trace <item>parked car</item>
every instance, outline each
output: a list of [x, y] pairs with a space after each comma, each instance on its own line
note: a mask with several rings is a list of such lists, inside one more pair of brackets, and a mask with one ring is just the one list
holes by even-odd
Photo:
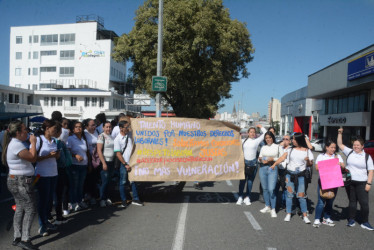
[[368, 140], [370, 141], [366, 141], [364, 145], [364, 151], [367, 153], [374, 159], [374, 140]]
[[276, 144], [280, 144], [283, 140], [283, 137], [281, 136], [275, 136], [275, 142]]
[[322, 152], [324, 147], [324, 143], [323, 139], [315, 139], [311, 141], [311, 145], [314, 147], [314, 151], [321, 152]]

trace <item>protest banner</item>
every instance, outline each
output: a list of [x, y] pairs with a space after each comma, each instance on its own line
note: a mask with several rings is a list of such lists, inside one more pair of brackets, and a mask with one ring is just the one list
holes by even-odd
[[334, 158], [334, 159], [325, 160], [321, 161], [318, 162], [318, 168], [321, 181], [322, 190], [324, 190], [339, 187], [344, 186], [341, 170], [341, 168], [339, 164], [339, 160], [338, 158]]
[[239, 179], [244, 179], [244, 159], [242, 149], [240, 134], [240, 128], [232, 124], [211, 120], [184, 118], [144, 118], [140, 119], [131, 119], [132, 136], [134, 141], [134, 147], [130, 162], [132, 170], [129, 174], [130, 180], [135, 181], [213, 181]]

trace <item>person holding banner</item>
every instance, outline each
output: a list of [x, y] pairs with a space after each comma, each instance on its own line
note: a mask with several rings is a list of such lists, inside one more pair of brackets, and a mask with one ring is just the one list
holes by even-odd
[[265, 133], [265, 138], [264, 140], [266, 144], [261, 149], [259, 157], [260, 167], [259, 174], [263, 191], [263, 195], [265, 203], [265, 208], [261, 209], [260, 212], [265, 213], [270, 212], [272, 218], [276, 218], [277, 216], [275, 208], [276, 208], [276, 199], [277, 193], [275, 188], [277, 183], [278, 171], [278, 166], [271, 166], [283, 153], [283, 148], [275, 143], [275, 138], [274, 134], [270, 131]]
[[349, 200], [349, 213], [347, 226], [351, 227], [355, 226], [355, 218], [357, 207], [357, 200], [360, 204], [361, 210], [361, 214], [362, 222], [361, 227], [370, 231], [374, 230], [374, 228], [370, 225], [368, 221], [369, 211], [369, 203], [368, 201], [369, 197], [368, 193], [371, 188], [373, 177], [374, 168], [373, 161], [370, 155], [366, 155], [364, 151], [364, 142], [360, 137], [353, 141], [353, 149], [347, 147], [343, 144], [342, 139], [343, 128], [339, 128], [338, 131], [337, 143], [339, 147], [347, 157], [347, 169], [350, 171], [352, 180], [350, 185], [348, 194]]
[[[239, 205], [245, 204], [246, 205], [251, 205], [250, 196], [254, 179], [256, 175], [257, 171], [257, 162], [256, 155], [259, 144], [264, 140], [265, 132], [266, 134], [266, 129], [261, 126], [263, 125], [257, 125], [256, 127], [261, 128], [262, 135], [256, 138], [256, 128], [254, 127], [249, 128], [248, 133], [248, 138], [243, 139], [242, 146], [244, 154], [245, 169], [248, 169], [245, 174], [245, 179], [240, 180], [239, 187], [239, 191], [238, 195], [239, 197], [236, 204]], [[246, 196], [243, 201], [243, 191], [246, 183], [247, 183]]]
[[284, 221], [289, 222], [291, 218], [292, 204], [293, 198], [296, 193], [303, 215], [303, 219], [306, 224], [310, 224], [311, 223], [307, 215], [307, 205], [305, 191], [305, 178], [306, 166], [313, 166], [313, 154], [307, 145], [304, 133], [295, 133], [292, 140], [293, 148], [289, 151], [284, 153], [271, 167], [274, 168], [282, 162], [287, 159], [287, 166], [285, 179], [287, 191], [286, 204], [286, 212], [287, 214]]
[[[321, 185], [318, 179], [318, 185], [317, 192], [318, 202], [316, 206], [315, 213], [315, 220], [313, 224], [314, 227], [318, 228], [321, 224], [320, 220], [323, 214], [323, 219], [322, 224], [330, 226], [335, 226], [334, 222], [331, 219], [331, 213], [334, 200], [336, 196], [338, 190], [334, 188], [335, 197], [331, 199], [323, 199], [320, 194]], [[338, 158], [340, 167], [344, 169], [344, 163], [342, 157], [339, 155], [335, 154], [336, 150], [336, 144], [329, 140], [325, 145], [322, 153], [317, 157], [315, 167], [317, 171], [319, 171], [318, 164], [321, 161], [333, 159]]]
[[16, 208], [13, 220], [14, 234], [13, 246], [18, 246], [24, 249], [39, 249], [31, 243], [31, 239], [30, 232], [33, 220], [36, 214], [36, 207], [37, 201], [34, 190], [34, 168], [31, 162], [35, 162], [37, 157], [36, 144], [36, 137], [31, 134], [29, 140], [31, 144], [30, 149], [25, 147], [22, 142], [27, 140], [28, 134], [25, 125], [20, 121], [12, 121], [4, 135], [4, 140], [2, 156], [2, 161], [4, 165], [9, 167], [9, 173], [7, 181], [7, 185], [8, 189], [13, 196], [16, 204]]

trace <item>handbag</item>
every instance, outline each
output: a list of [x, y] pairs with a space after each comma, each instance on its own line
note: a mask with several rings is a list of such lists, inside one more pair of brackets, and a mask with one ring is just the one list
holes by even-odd
[[[101, 162], [99, 156], [97, 148], [97, 145], [96, 145], [93, 151], [93, 153], [91, 159], [91, 163], [93, 167], [94, 168], [98, 168], [96, 167], [100, 166]], [[105, 142], [105, 137], [103, 134], [103, 146], [102, 151], [104, 150]]]
[[350, 185], [352, 178], [351, 180], [351, 175], [350, 171], [346, 168], [345, 168], [341, 170], [342, 174], [343, 181], [344, 183], [344, 187], [346, 187]]
[[254, 172], [257, 166], [255, 165], [256, 166], [245, 165], [245, 174], [248, 175], [253, 175]]
[[324, 190], [320, 189], [320, 197], [324, 199], [333, 199], [335, 196], [335, 189], [328, 189]]
[[[117, 158], [119, 157], [115, 157], [114, 163], [114, 167], [115, 169], [119, 169], [121, 165], [121, 161]], [[128, 139], [129, 137], [128, 134], [125, 142], [125, 146], [123, 150], [121, 151], [121, 155], [123, 155], [123, 153], [124, 153], [126, 149], [128, 144]]]

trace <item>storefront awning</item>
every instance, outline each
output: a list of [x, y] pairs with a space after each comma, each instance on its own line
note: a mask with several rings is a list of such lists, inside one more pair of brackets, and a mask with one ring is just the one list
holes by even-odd
[[41, 113], [0, 113], [0, 120], [9, 120], [21, 118], [33, 116], [43, 114]]

